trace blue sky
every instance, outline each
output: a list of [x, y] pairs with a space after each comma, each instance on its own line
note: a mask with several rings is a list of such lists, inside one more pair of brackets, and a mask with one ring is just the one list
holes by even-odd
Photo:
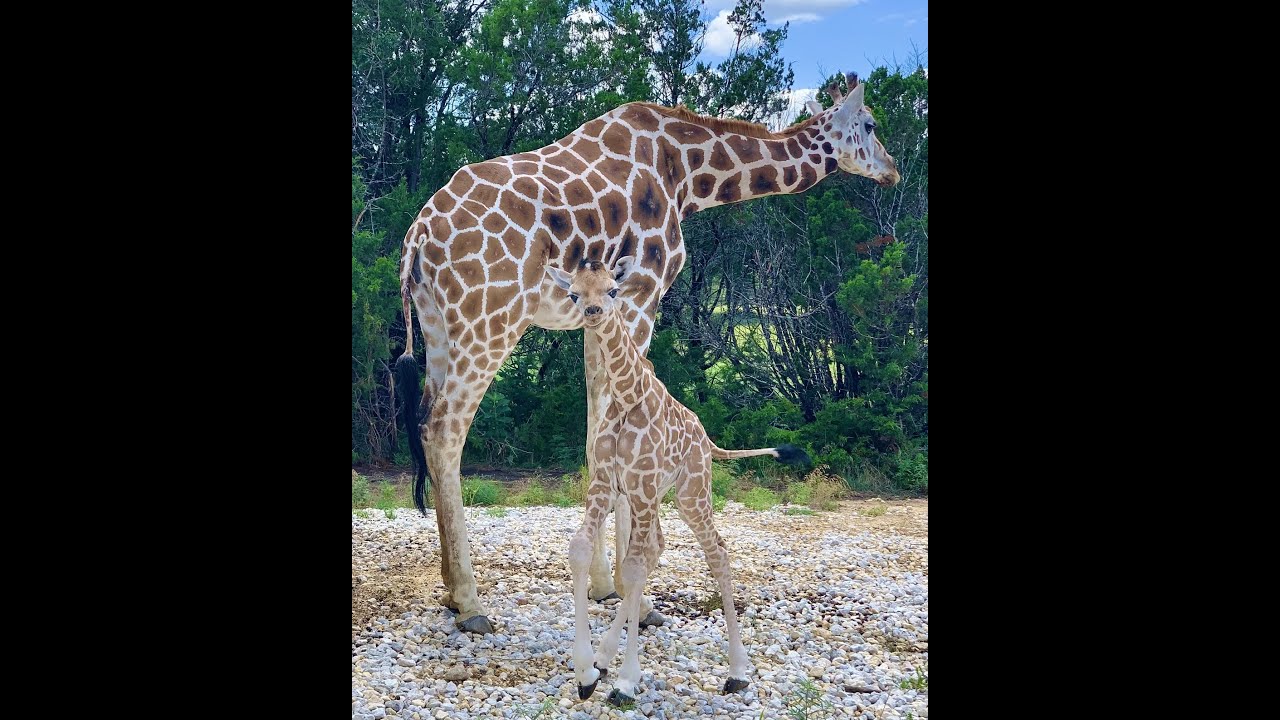
[[[890, 62], [895, 54], [899, 62], [906, 62], [911, 58], [913, 41], [928, 65], [928, 0], [764, 0], [764, 14], [772, 27], [790, 19], [789, 35], [783, 46], [783, 58], [794, 66], [796, 90], [817, 87], [826, 73], [853, 71], [864, 77], [879, 64]], [[712, 63], [722, 60], [727, 50], [728, 28], [724, 20], [733, 7], [735, 0], [706, 0], [706, 13], [712, 18], [702, 58]]]

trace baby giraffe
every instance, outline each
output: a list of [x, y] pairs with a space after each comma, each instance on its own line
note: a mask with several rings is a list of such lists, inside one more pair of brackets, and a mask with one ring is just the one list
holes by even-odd
[[[771, 455], [785, 462], [808, 462], [805, 452], [789, 445], [755, 450], [725, 451], [712, 443], [696, 415], [673, 398], [654, 374], [652, 364], [641, 355], [618, 309], [617, 294], [636, 264], [631, 256], [619, 259], [612, 272], [599, 261], [584, 260], [573, 276], [548, 265], [546, 272], [583, 312], [584, 332], [595, 334], [608, 376], [593, 447], [595, 473], [589, 485], [584, 522], [570, 543], [569, 556], [572, 571], [575, 614], [574, 668], [580, 699], [589, 699], [616, 654], [623, 623], [627, 622], [629, 639], [619, 680], [607, 700], [617, 706], [633, 701], [641, 673], [638, 658], [639, 632], [638, 624], [643, 588], [665, 545], [658, 517], [661, 501], [668, 489], [675, 488], [679, 514], [698, 539], [720, 590], [729, 640], [730, 672], [724, 686], [725, 694], [747, 688], [748, 664], [737, 621], [728, 553], [712, 522], [711, 460]], [[619, 529], [631, 526], [620, 573], [624, 599], [597, 653], [593, 658], [587, 610], [589, 570], [595, 538], [615, 497], [618, 501]]]

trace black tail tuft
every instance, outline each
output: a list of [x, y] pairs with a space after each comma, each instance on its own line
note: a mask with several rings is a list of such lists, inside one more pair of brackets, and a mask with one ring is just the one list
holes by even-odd
[[397, 399], [401, 407], [401, 422], [408, 436], [408, 443], [415, 468], [415, 478], [413, 482], [413, 493], [415, 505], [425, 517], [426, 513], [425, 497], [427, 466], [418, 427], [417, 410], [420, 402], [418, 380], [418, 367], [416, 359], [411, 355], [401, 355], [395, 365], [396, 379]]
[[789, 444], [785, 444], [775, 448], [778, 454], [777, 460], [783, 463], [797, 465], [806, 465], [811, 464], [811, 460], [805, 451], [798, 447]]

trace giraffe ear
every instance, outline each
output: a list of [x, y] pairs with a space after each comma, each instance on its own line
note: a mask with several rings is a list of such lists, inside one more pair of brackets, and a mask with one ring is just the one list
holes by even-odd
[[572, 282], [572, 277], [560, 269], [547, 264], [546, 269], [546, 273], [553, 281], [557, 286], [566, 291], [570, 289]]
[[865, 84], [861, 83], [851, 90], [850, 94], [846, 100], [846, 105], [848, 105], [856, 111], [860, 110], [864, 105], [864, 94]]
[[815, 100], [810, 100], [806, 102], [806, 106], [809, 111], [811, 116], [815, 116], [822, 112], [822, 105]]
[[613, 271], [615, 282], [620, 283], [630, 274], [635, 265], [635, 256], [627, 256], [616, 260]]

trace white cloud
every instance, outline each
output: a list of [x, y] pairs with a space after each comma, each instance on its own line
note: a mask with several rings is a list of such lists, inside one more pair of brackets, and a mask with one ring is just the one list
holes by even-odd
[[923, 8], [907, 13], [896, 12], [881, 16], [876, 19], [876, 23], [882, 23], [889, 22], [896, 23], [901, 22], [904, 27], [910, 27], [915, 24], [922, 22], [928, 23], [928, 16], [923, 14], [928, 8]]
[[817, 93], [817, 88], [798, 88], [782, 94], [787, 103], [785, 108], [778, 113], [765, 118], [763, 124], [773, 132], [777, 132], [789, 126], [801, 112], [807, 112], [805, 105], [806, 101], [816, 99]]
[[[870, 0], [767, 0], [764, 4], [764, 12], [767, 19], [771, 24], [811, 22], [822, 19], [831, 11], [865, 3]], [[726, 9], [731, 12], [737, 0], [707, 0], [706, 8], [711, 11]]]
[[[736, 35], [734, 29], [728, 24], [728, 18], [731, 13], [731, 10], [723, 10], [708, 24], [704, 44], [704, 50], [709, 54], [721, 57], [727, 56], [733, 49], [736, 42]], [[760, 41], [760, 37], [756, 34], [744, 41], [745, 48], [750, 48]]]

